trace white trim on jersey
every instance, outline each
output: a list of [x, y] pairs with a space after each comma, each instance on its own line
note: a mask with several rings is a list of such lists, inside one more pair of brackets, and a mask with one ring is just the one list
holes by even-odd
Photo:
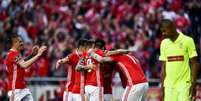
[[99, 88], [99, 101], [103, 101], [103, 89], [101, 89], [102, 87], [101, 88], [100, 75], [100, 64], [97, 65], [98, 68], [96, 70], [96, 75], [97, 85]]
[[10, 97], [10, 101], [14, 101], [15, 97], [14, 99], [15, 95], [15, 88], [17, 76], [17, 65], [13, 65], [14, 69], [13, 67], [14, 71], [13, 69], [13, 74], [12, 87], [12, 93]]

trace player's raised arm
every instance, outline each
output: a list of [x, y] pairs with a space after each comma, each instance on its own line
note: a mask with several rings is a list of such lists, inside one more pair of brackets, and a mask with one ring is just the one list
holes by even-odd
[[38, 52], [35, 56], [30, 59], [26, 61], [25, 61], [22, 59], [18, 60], [17, 58], [16, 61], [18, 64], [19, 65], [21, 66], [19, 67], [26, 68], [27, 68], [37, 60], [43, 53], [43, 52], [47, 50], [47, 47], [45, 46], [41, 46], [38, 51]]

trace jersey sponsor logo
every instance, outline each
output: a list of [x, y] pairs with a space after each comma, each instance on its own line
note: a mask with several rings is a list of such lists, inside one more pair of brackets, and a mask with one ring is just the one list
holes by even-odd
[[179, 61], [184, 61], [184, 56], [169, 56], [168, 58], [168, 62]]

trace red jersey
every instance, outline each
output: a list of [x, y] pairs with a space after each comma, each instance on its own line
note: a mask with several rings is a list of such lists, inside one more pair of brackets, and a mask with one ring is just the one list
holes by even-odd
[[22, 89], [26, 88], [25, 79], [24, 81], [25, 73], [25, 69], [19, 66], [18, 63], [22, 58], [19, 52], [12, 50], [10, 50], [7, 54], [7, 56], [5, 60], [5, 63], [7, 67], [8, 79], [8, 90], [17, 89]]
[[[81, 99], [84, 101], [85, 97], [84, 96], [84, 72], [76, 71], [75, 72], [75, 78], [73, 79], [75, 79], [72, 91], [72, 93], [80, 94], [81, 95]], [[79, 61], [81, 57], [81, 54], [80, 56], [76, 50], [76, 58], [73, 60], [76, 62], [76, 66]]]
[[[84, 95], [84, 83], [86, 83], [84, 82], [84, 78], [85, 76], [84, 76], [84, 72], [80, 72], [80, 71], [75, 71], [75, 82], [72, 90], [72, 93], [81, 94], [82, 90]], [[82, 86], [82, 87], [81, 86]], [[82, 89], [81, 89], [82, 88]]]
[[[81, 79], [81, 75], [80, 71], [76, 71], [74, 68], [75, 72], [74, 70], [74, 78], [71, 79], [74, 79], [74, 84], [72, 88], [72, 92], [74, 93], [78, 93], [79, 95], [80, 91], [80, 86], [81, 82], [80, 77]], [[75, 51], [74, 56], [74, 58], [70, 60], [73, 61], [74, 61], [74, 67], [76, 67], [76, 66], [79, 61], [81, 56], [80, 57], [77, 51]]]
[[75, 68], [79, 60], [79, 56], [77, 55], [77, 51], [76, 51], [72, 52], [72, 53], [68, 55], [68, 64], [70, 65], [66, 65], [67, 72], [66, 87], [68, 87], [68, 91], [72, 91], [74, 85], [75, 79]]
[[125, 55], [114, 55], [109, 57], [114, 61], [118, 63], [117, 64], [120, 69], [125, 76], [127, 80], [127, 85], [132, 85], [140, 83], [147, 82], [146, 76], [145, 76], [143, 71], [140, 65], [140, 64], [137, 59], [133, 56], [127, 54]]
[[114, 70], [115, 64], [113, 63], [105, 63], [101, 65], [101, 68], [105, 69], [103, 71], [103, 77], [104, 79], [103, 80], [104, 94], [112, 94], [112, 79], [114, 75]]
[[[88, 57], [89, 55], [88, 53], [85, 58], [86, 58], [86, 63], [89, 64], [91, 62], [96, 65], [95, 70], [91, 70], [93, 71], [87, 73], [86, 76], [86, 84], [85, 85], [101, 86], [103, 86], [103, 68], [100, 68], [100, 65], [95, 59]], [[98, 49], [94, 51], [96, 52], [95, 53], [101, 56], [104, 56], [105, 54], [102, 50]]]

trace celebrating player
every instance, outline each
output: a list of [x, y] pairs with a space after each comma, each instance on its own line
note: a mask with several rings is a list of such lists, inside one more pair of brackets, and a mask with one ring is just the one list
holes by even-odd
[[[57, 66], [56, 66], [57, 68], [60, 64], [67, 63], [71, 65], [72, 66], [68, 68], [68, 72], [66, 84], [66, 89], [63, 96], [63, 101], [84, 101], [85, 99], [84, 95], [84, 91], [82, 91], [82, 94], [80, 90], [81, 90], [80, 86], [81, 82], [83, 85], [84, 81], [82, 80], [80, 80], [80, 78], [84, 79], [83, 76], [85, 75], [81, 75], [81, 72], [83, 71], [75, 71], [75, 68], [77, 64], [80, 59], [80, 57], [83, 51], [85, 51], [86, 43], [87, 45], [87, 40], [83, 39], [82, 39], [80, 40], [79, 40], [78, 44], [78, 48], [76, 50], [66, 57], [62, 59], [59, 59], [57, 62]], [[84, 84], [83, 87], [82, 89], [84, 89]]]
[[148, 87], [148, 83], [146, 78], [141, 68], [140, 64], [136, 58], [134, 56], [126, 54], [120, 55], [112, 55], [107, 57], [103, 57], [99, 55], [94, 52], [92, 52], [90, 56], [91, 56], [99, 62], [103, 63], [105, 62], [109, 62], [111, 61], [116, 62], [117, 66], [121, 71], [123, 73], [127, 80], [127, 86], [124, 92], [122, 100], [125, 101], [145, 101], [146, 99]]
[[47, 47], [46, 46], [42, 46], [38, 49], [37, 50], [36, 55], [35, 55], [31, 58], [25, 61], [20, 54], [21, 51], [23, 50], [24, 46], [23, 42], [20, 36], [16, 35], [12, 36], [10, 41], [11, 43], [11, 47], [8, 53], [6, 58], [5, 63], [7, 67], [8, 77], [9, 82], [8, 85], [8, 96], [10, 97], [10, 101], [33, 101], [33, 98], [31, 93], [27, 87], [26, 86], [24, 78], [25, 74], [25, 69], [29, 67], [32, 64], [42, 55], [45, 50], [46, 52]]

